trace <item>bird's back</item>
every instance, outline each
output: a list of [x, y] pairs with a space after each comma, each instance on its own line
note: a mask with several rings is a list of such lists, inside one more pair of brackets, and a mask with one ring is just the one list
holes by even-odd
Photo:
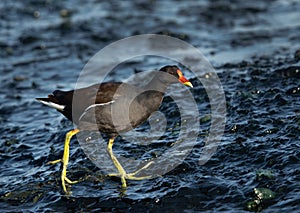
[[130, 130], [138, 126], [147, 120], [150, 115], [159, 108], [164, 94], [162, 92], [154, 91], [145, 91], [141, 88], [134, 87], [127, 84], [122, 84], [116, 91], [114, 98], [110, 102], [94, 104], [90, 106], [84, 111], [79, 120], [79, 128], [81, 129], [94, 130], [98, 129], [102, 132], [106, 133], [110, 135], [116, 135], [121, 132], [125, 132]]
[[118, 82], [106, 82], [108, 83], [97, 84], [87, 87], [75, 90], [66, 91], [56, 90], [46, 98], [37, 98], [37, 100], [47, 105], [56, 109], [60, 112], [71, 121], [77, 125], [80, 117], [85, 110], [90, 106], [94, 104], [98, 104], [110, 102], [114, 98], [116, 90], [122, 84]]
[[76, 90], [64, 91], [56, 90], [46, 98], [39, 98], [38, 100], [51, 107], [55, 108], [71, 121], [77, 125], [80, 130], [99, 130], [110, 135], [116, 135], [120, 132], [124, 132], [136, 127], [148, 119], [152, 112], [156, 111], [160, 105], [164, 94], [162, 92], [154, 91], [143, 91], [145, 90], [125, 83], [110, 82], [106, 83], [98, 84]]

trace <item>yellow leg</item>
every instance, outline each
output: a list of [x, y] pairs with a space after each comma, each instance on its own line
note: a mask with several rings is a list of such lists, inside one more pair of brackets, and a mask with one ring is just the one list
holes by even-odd
[[127, 174], [126, 172], [120, 163], [114, 155], [112, 149], [113, 143], [115, 138], [111, 138], [108, 143], [107, 150], [110, 157], [112, 161], [117, 169], [119, 173], [110, 174], [107, 176], [116, 176], [121, 178], [122, 186], [124, 188], [128, 187], [127, 186], [126, 179], [133, 180], [140, 180], [147, 179], [151, 178], [151, 176], [139, 177], [135, 177], [136, 174], [150, 166], [153, 162], [150, 162], [140, 169], [133, 173]]
[[61, 174], [62, 187], [64, 191], [66, 194], [68, 193], [66, 189], [65, 181], [70, 184], [73, 184], [79, 182], [77, 181], [73, 181], [69, 180], [66, 176], [67, 171], [67, 167], [69, 160], [69, 153], [70, 141], [73, 136], [79, 132], [78, 128], [73, 130], [69, 131], [66, 135], [64, 146], [64, 149], [63, 158], [61, 159], [48, 162], [50, 164], [55, 164], [60, 162], [63, 164], [63, 168]]
[[112, 149], [113, 144], [114, 140], [114, 138], [110, 138], [108, 143], [107, 150], [108, 153], [112, 161], [117, 169], [119, 173], [118, 176], [120, 176], [122, 184], [122, 187], [124, 188], [128, 187], [127, 186], [125, 178], [126, 173], [122, 166], [114, 155]]

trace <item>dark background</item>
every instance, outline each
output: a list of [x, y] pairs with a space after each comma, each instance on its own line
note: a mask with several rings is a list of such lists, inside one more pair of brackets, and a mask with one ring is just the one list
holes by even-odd
[[[155, 212], [159, 211], [174, 212], [241, 212], [245, 211], [284, 212], [299, 212], [300, 194], [299, 146], [300, 124], [300, 66], [300, 1], [249, 1], [157, 1], [153, 0], [133, 1], [83, 1], [79, 0], [63, 1], [50, 0], [42, 1], [17, 1], [1, 0], [0, 5], [0, 72], [1, 76], [0, 105], [0, 187], [0, 212], [28, 211], [33, 212], [85, 212], [116, 211]], [[154, 33], [168, 35], [182, 39], [199, 48], [216, 69], [225, 91], [227, 104], [227, 121], [224, 136], [216, 154], [203, 166], [197, 165], [203, 142], [210, 126], [209, 103], [204, 89], [197, 79], [191, 79], [195, 87], [192, 91], [199, 104], [200, 120], [199, 144], [179, 167], [160, 178], [137, 182], [131, 180], [125, 196], [120, 195], [119, 181], [105, 177], [84, 154], [76, 140], [72, 141], [68, 176], [73, 179], [82, 177], [86, 180], [71, 187], [72, 195], [68, 197], [63, 195], [60, 184], [60, 167], [45, 165], [49, 161], [62, 157], [64, 135], [73, 125], [54, 110], [45, 107], [35, 101], [34, 97], [43, 97], [57, 89], [73, 89], [78, 76], [86, 62], [103, 47], [124, 37], [146, 33]], [[157, 58], [152, 58], [125, 64], [112, 79], [122, 80], [125, 74], [162, 67], [166, 62]], [[169, 146], [172, 133], [167, 132], [165, 137], [151, 151], [144, 147], [134, 147], [118, 138], [116, 149], [135, 156], [144, 151], [158, 153]], [[179, 115], [172, 113], [176, 108], [170, 99], [166, 98], [161, 110], [170, 118], [169, 125], [175, 130]]]

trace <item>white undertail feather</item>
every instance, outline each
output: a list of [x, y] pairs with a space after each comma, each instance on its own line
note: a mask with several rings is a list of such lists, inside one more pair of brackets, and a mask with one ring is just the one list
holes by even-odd
[[43, 104], [44, 104], [48, 106], [56, 109], [60, 111], [63, 111], [65, 107], [65, 105], [61, 105], [51, 102], [44, 101], [42, 100], [37, 100]]

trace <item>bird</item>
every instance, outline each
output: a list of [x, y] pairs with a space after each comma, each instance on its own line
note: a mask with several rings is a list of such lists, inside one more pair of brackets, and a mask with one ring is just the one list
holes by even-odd
[[107, 152], [115, 167], [118, 172], [114, 174], [109, 174], [109, 176], [116, 176], [121, 179], [122, 189], [127, 187], [127, 180], [140, 180], [152, 177], [150, 176], [140, 177], [136, 177], [137, 173], [149, 166], [151, 162], [134, 173], [127, 173], [115, 156], [112, 149], [115, 139], [120, 133], [128, 131], [137, 127], [146, 121], [152, 113], [157, 111], [162, 103], [165, 92], [170, 84], [180, 83], [186, 86], [193, 88], [192, 84], [183, 74], [180, 68], [175, 65], [166, 65], [155, 72], [154, 76], [146, 85], [139, 87], [127, 83], [117, 82], [105, 82], [74, 90], [64, 91], [56, 90], [46, 98], [36, 98], [36, 100], [47, 106], [55, 109], [76, 125], [76, 127], [66, 133], [64, 144], [64, 151], [61, 159], [48, 162], [50, 164], [62, 163], [61, 180], [62, 189], [67, 194], [69, 193], [66, 186], [66, 182], [71, 185], [79, 181], [71, 181], [67, 176], [67, 168], [69, 161], [69, 157], [70, 141], [72, 137], [81, 131], [99, 131], [107, 135], [109, 139], [107, 145]]

